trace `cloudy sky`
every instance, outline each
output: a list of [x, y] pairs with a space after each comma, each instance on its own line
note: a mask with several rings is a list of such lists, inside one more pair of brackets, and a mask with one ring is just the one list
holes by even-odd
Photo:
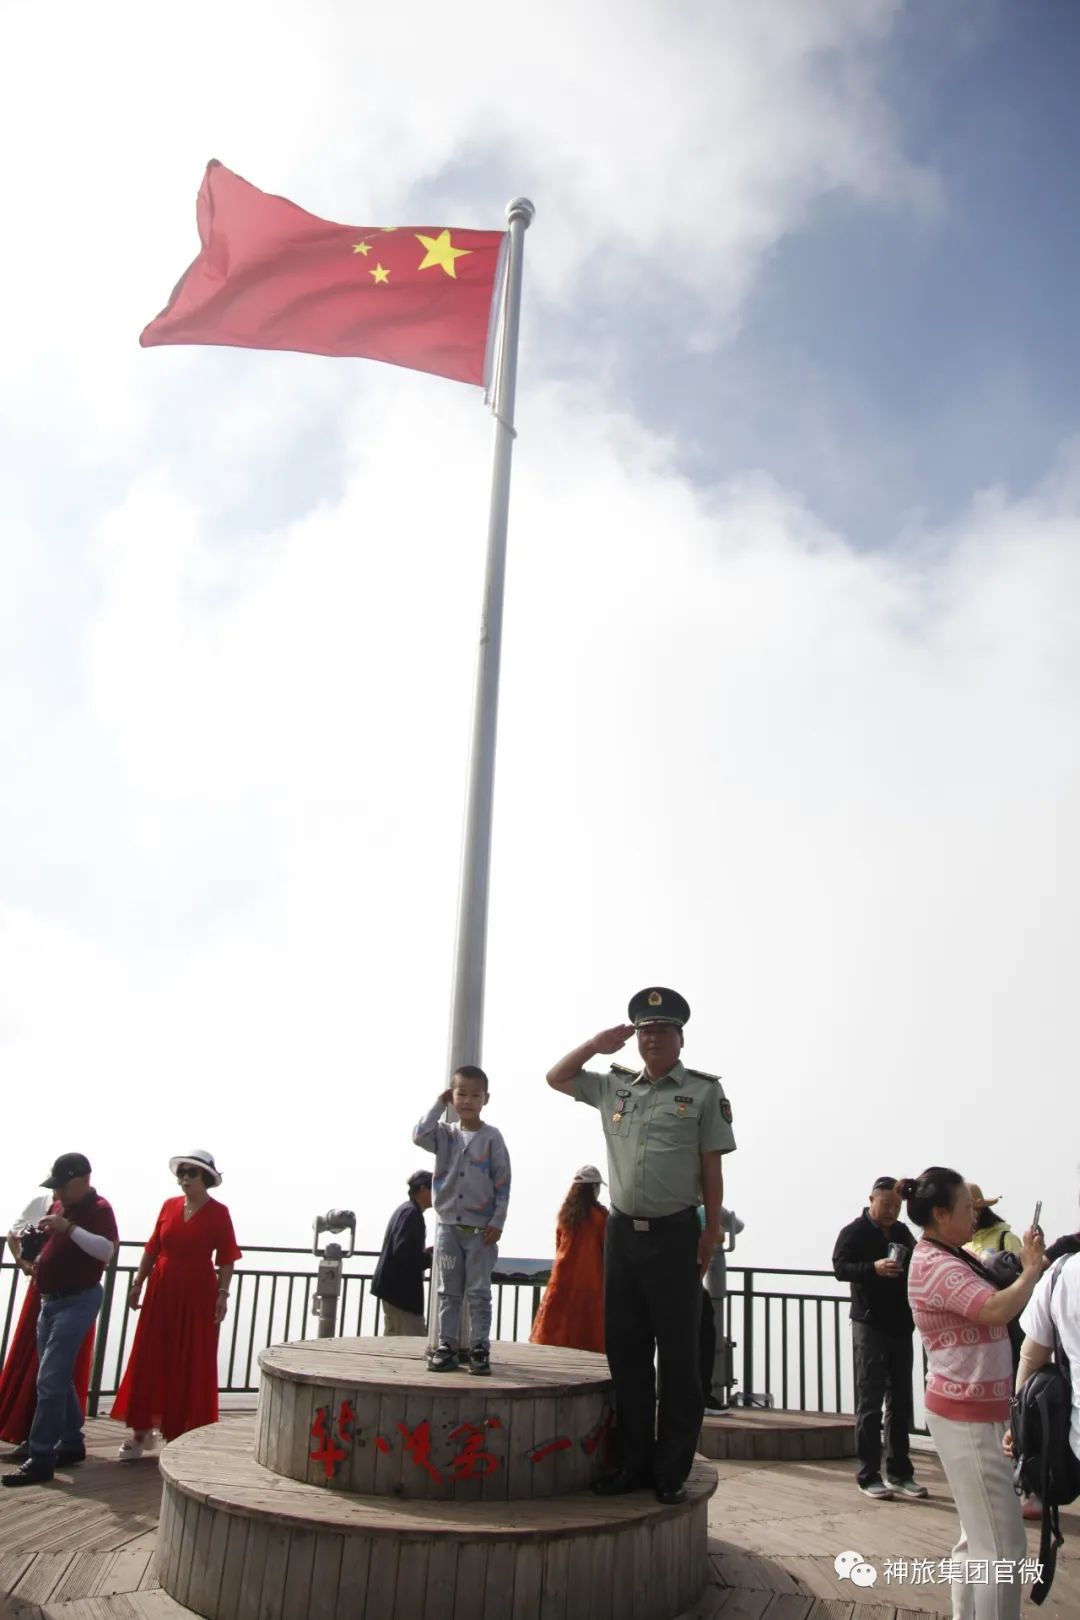
[[598, 1119], [545, 1088], [543, 1071], [655, 980], [690, 999], [687, 1060], [725, 1077], [740, 1148], [727, 1163], [728, 1197], [748, 1222], [739, 1257], [758, 1264], [823, 1265], [873, 1177], [944, 1161], [977, 1179], [1021, 1228], [1039, 1196], [1051, 1235], [1077, 1226], [1080, 408], [1075, 187], [1080, 20], [1070, 0], [942, 6], [934, 0], [493, 4], [191, 3], [178, 13], [7, 0], [0, 21], [0, 126], [6, 157], [0, 429], [0, 1054], [6, 1103], [0, 1185], [14, 1213], [59, 1150], [85, 1149], [128, 1237], [141, 1237], [170, 1186], [168, 1156], [204, 1144], [219, 1156], [241, 1241], [305, 1243], [316, 1210], [353, 1204], [370, 1247], [418, 1161], [409, 1126], [443, 1085], [457, 869], [492, 432], [477, 389], [362, 362], [208, 349], [139, 351], [137, 338], [195, 252], [194, 195], [209, 157], [322, 216], [351, 223], [499, 228], [508, 197], [532, 197], [510, 544], [484, 1062], [516, 1171], [505, 1253], [550, 1254], [554, 1214], [575, 1166], [603, 1153]]

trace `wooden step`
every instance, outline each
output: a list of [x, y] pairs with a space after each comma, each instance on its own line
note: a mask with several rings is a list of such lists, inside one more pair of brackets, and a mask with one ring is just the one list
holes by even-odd
[[704, 1455], [715, 1460], [795, 1461], [852, 1457], [856, 1455], [853, 1418], [846, 1415], [787, 1410], [736, 1407], [722, 1417], [704, 1417], [697, 1449]]
[[611, 1427], [611, 1380], [604, 1356], [546, 1346], [496, 1344], [490, 1376], [478, 1378], [465, 1371], [434, 1375], [426, 1366], [426, 1343], [422, 1339], [385, 1337], [296, 1341], [260, 1352], [261, 1381], [254, 1445], [255, 1459], [273, 1472], [325, 1490], [426, 1500], [500, 1500], [539, 1499], [586, 1490], [607, 1456]]
[[158, 1549], [158, 1579], [173, 1599], [211, 1620], [529, 1620], [652, 1620], [671, 1620], [698, 1599], [707, 1578], [707, 1504], [716, 1486], [715, 1468], [698, 1458], [689, 1481], [687, 1503], [663, 1508], [650, 1491], [608, 1499], [585, 1493], [542, 1500], [498, 1501], [419, 1501], [332, 1492], [275, 1474], [252, 1459], [253, 1425], [236, 1423], [193, 1431], [167, 1446], [160, 1461], [164, 1485]]

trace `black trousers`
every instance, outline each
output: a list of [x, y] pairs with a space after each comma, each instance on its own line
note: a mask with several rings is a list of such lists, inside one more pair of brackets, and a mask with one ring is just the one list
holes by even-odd
[[717, 1338], [712, 1299], [703, 1285], [701, 1292], [701, 1323], [699, 1340], [700, 1348], [700, 1374], [704, 1401], [708, 1406], [713, 1404], [711, 1399], [714, 1367], [716, 1354]]
[[[620, 1467], [642, 1474], [663, 1486], [679, 1485], [689, 1473], [698, 1441], [704, 1409], [700, 1361], [702, 1291], [696, 1258], [700, 1227], [695, 1209], [649, 1224], [649, 1231], [637, 1231], [633, 1220], [613, 1209], [608, 1218], [605, 1245], [605, 1347], [614, 1386], [616, 1417], [616, 1442]], [[660, 1377], [658, 1405], [654, 1359], [658, 1360]]]
[[914, 1420], [912, 1384], [913, 1366], [913, 1339], [911, 1334], [891, 1335], [865, 1322], [852, 1322], [856, 1400], [856, 1448], [859, 1461], [858, 1482], [863, 1485], [881, 1474], [883, 1422], [887, 1447], [886, 1473], [894, 1479], [909, 1479], [913, 1472], [909, 1454], [909, 1436]]

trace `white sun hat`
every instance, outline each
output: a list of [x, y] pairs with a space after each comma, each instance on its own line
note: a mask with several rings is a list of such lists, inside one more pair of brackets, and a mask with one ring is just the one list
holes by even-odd
[[184, 1164], [194, 1165], [206, 1171], [211, 1178], [210, 1185], [219, 1186], [222, 1181], [222, 1175], [217, 1169], [213, 1155], [206, 1150], [199, 1149], [186, 1154], [175, 1156], [169, 1160], [169, 1169], [174, 1176], [177, 1172], [179, 1165]]

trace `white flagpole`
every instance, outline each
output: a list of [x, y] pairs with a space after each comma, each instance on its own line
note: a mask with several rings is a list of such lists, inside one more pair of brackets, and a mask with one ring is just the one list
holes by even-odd
[[448, 1074], [461, 1065], [481, 1062], [496, 739], [506, 555], [523, 262], [524, 234], [536, 213], [530, 200], [518, 197], [507, 206], [509, 248], [504, 305], [493, 399], [496, 426], [484, 590], [475, 681], [472, 734], [467, 789], [450, 1024]]

